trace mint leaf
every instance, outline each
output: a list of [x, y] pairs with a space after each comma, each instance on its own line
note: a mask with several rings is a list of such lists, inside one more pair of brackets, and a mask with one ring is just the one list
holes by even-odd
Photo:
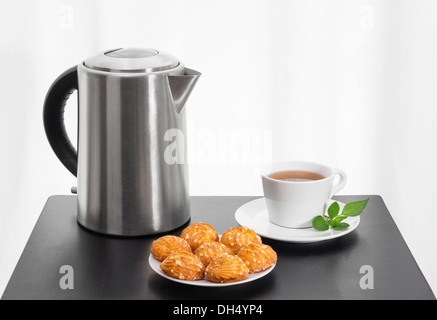
[[343, 220], [349, 217], [341, 215], [339, 216], [338, 216], [334, 218], [334, 222], [337, 224], [341, 222]]
[[312, 224], [313, 228], [319, 231], [325, 231], [329, 229], [329, 225], [326, 223], [325, 219], [321, 216], [317, 216], [312, 220]]
[[338, 202], [333, 202], [328, 209], [328, 214], [330, 219], [334, 219], [338, 214], [340, 210], [340, 206], [339, 206]]
[[329, 226], [333, 227], [337, 225], [338, 223], [335, 222], [335, 219], [329, 219], [326, 221]]
[[368, 201], [369, 201], [369, 197], [368, 199], [359, 201], [357, 201], [346, 204], [344, 208], [343, 207], [342, 215], [349, 216], [347, 217], [352, 217], [360, 215], [366, 206]]
[[349, 228], [350, 225], [347, 223], [345, 223], [341, 222], [343, 223], [338, 223], [337, 225], [333, 227], [333, 229], [339, 231], [343, 231]]
[[338, 231], [343, 231], [348, 229], [350, 225], [347, 223], [341, 222], [349, 217], [354, 217], [360, 215], [363, 211], [367, 205], [369, 198], [368, 199], [349, 203], [344, 206], [343, 210], [339, 215], [340, 208], [337, 202], [332, 203], [328, 209], [328, 216], [316, 216], [312, 221], [312, 225], [314, 229], [321, 231], [327, 231], [330, 227]]

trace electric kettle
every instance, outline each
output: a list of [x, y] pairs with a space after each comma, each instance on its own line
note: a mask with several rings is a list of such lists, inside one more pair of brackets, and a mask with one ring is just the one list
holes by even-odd
[[[185, 103], [200, 76], [199, 72], [186, 68], [180, 61], [171, 55], [154, 49], [120, 48], [101, 53], [91, 57], [61, 74], [51, 86], [45, 98], [43, 116], [45, 130], [49, 143], [59, 159], [70, 172], [77, 177], [77, 220], [83, 227], [99, 233], [121, 236], [139, 236], [165, 232], [181, 226], [190, 219], [190, 211], [186, 154], [186, 132]], [[76, 89], [78, 93], [78, 141], [76, 150], [67, 136], [63, 116], [67, 99]]]

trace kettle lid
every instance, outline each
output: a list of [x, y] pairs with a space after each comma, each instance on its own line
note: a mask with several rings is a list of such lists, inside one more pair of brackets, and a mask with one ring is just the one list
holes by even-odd
[[88, 58], [84, 61], [84, 65], [89, 68], [107, 72], [148, 73], [161, 72], [175, 68], [180, 64], [178, 60], [169, 54], [153, 49], [131, 48], [119, 48], [100, 53], [99, 55]]

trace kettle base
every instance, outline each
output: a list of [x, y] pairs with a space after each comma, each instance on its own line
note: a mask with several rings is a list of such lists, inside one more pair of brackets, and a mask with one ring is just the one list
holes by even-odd
[[89, 227], [83, 224], [77, 218], [77, 223], [80, 227], [81, 228], [87, 231], [97, 235], [121, 238], [137, 238], [171, 232], [180, 228], [184, 226], [190, 222], [191, 218], [191, 216], [189, 216], [187, 220], [178, 226], [177, 226], [170, 228], [159, 230], [146, 232], [130, 233], [119, 233], [97, 230]]

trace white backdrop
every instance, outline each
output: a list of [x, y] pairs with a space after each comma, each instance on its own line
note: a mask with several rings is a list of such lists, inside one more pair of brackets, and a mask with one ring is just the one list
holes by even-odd
[[[188, 102], [188, 154], [190, 166], [190, 190], [192, 195], [262, 195], [259, 172], [262, 166], [273, 161], [300, 159], [321, 162], [344, 169], [350, 178], [343, 194], [381, 194], [432, 289], [437, 292], [437, 233], [433, 231], [434, 206], [437, 154], [435, 145], [437, 126], [433, 125], [437, 114], [437, 2], [410, 0], [327, 0], [307, 1], [277, 0], [273, 1], [237, 0], [206, 1], [198, 0], [122, 0], [87, 1], [83, 0], [2, 1], [0, 15], [0, 211], [0, 293], [2, 293], [47, 197], [53, 194], [67, 194], [75, 179], [56, 158], [46, 140], [42, 124], [42, 107], [46, 91], [54, 79], [65, 70], [97, 52], [118, 47], [151, 47], [172, 53], [190, 67], [203, 73]], [[66, 120], [72, 141], [76, 140], [76, 100], [73, 96], [67, 107]]]

